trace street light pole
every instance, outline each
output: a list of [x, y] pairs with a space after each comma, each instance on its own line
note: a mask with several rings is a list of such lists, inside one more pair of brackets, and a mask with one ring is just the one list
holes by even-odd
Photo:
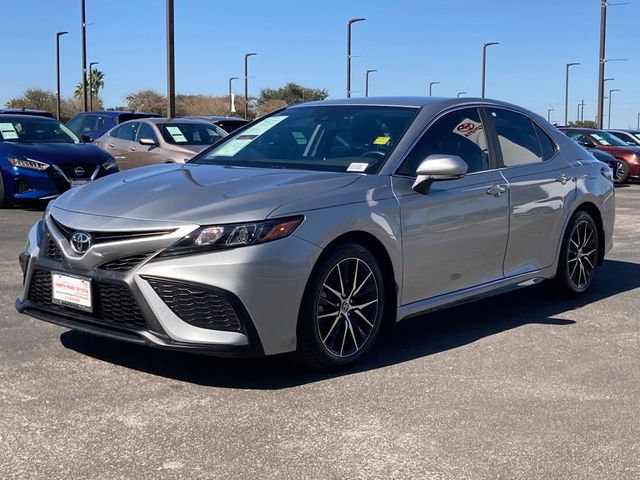
[[232, 92], [232, 81], [238, 79], [238, 77], [230, 77], [228, 82], [229, 84], [229, 110], [230, 114], [233, 113], [233, 109]]
[[572, 63], [567, 63], [566, 65], [565, 88], [565, 112], [564, 125], [566, 126], [568, 123], [568, 115], [569, 93], [569, 70], [571, 66], [581, 65], [579, 64], [581, 63], [574, 62]]
[[467, 94], [467, 92], [465, 91], [461, 91], [457, 93], [457, 97], [459, 98], [463, 95]]
[[244, 111], [244, 117], [246, 121], [248, 118], [248, 58], [258, 54], [254, 52], [244, 53], [244, 96], [245, 100]]
[[174, 118], [176, 115], [175, 92], [175, 65], [174, 42], [174, 0], [166, 0], [166, 52], [167, 56], [166, 60], [167, 64], [167, 118]]
[[93, 66], [99, 64], [99, 62], [90, 62], [89, 65], [89, 103], [90, 101], [89, 110], [93, 112], [93, 80], [92, 76]]
[[60, 121], [60, 106], [61, 102], [60, 83], [60, 37], [69, 33], [65, 31], [61, 31], [56, 33], [56, 118]]
[[85, 0], [81, 0], [81, 33], [82, 67], [82, 87], [83, 107], [83, 111], [86, 112], [88, 107], [87, 96], [87, 87], [86, 68], [87, 64], [86, 53], [86, 25], [85, 4]]
[[637, 129], [640, 130], [640, 113], [638, 113], [637, 125]]
[[351, 94], [351, 32], [352, 24], [366, 20], [363, 18], [353, 18], [348, 20], [347, 25], [347, 54], [346, 58], [347, 64], [347, 83], [346, 88], [347, 98], [350, 98]]
[[429, 96], [432, 96], [432, 88], [433, 86], [441, 83], [442, 82], [434, 81], [429, 83]]
[[610, 129], [611, 127], [611, 118], [612, 98], [612, 93], [614, 92], [618, 92], [621, 90], [619, 89], [611, 89], [609, 90], [608, 109], [608, 121], [607, 119], [608, 124], [607, 128]]
[[556, 109], [552, 108], [549, 108], [547, 112], [547, 119], [550, 124], [551, 121], [551, 112], [552, 112]]
[[365, 81], [365, 97], [368, 97], [369, 87], [369, 77], [370, 73], [376, 72], [379, 70], [373, 69], [368, 69], [370, 70], [366, 70]]
[[483, 98], [485, 97], [486, 75], [486, 53], [487, 47], [494, 45], [498, 45], [500, 43], [498, 42], [488, 42], [483, 44], [482, 68], [482, 76], [481, 97]]

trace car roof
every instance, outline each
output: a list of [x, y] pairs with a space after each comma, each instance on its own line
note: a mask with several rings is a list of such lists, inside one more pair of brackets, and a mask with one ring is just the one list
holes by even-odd
[[129, 120], [120, 124], [120, 125], [136, 121], [146, 121], [155, 124], [163, 124], [180, 123], [184, 124], [185, 123], [207, 125], [212, 125], [209, 121], [201, 119], [193, 118], [186, 118], [182, 117], [169, 119], [162, 117], [151, 117], [147, 118], [141, 118]]
[[210, 121], [234, 121], [249, 122], [243, 118], [239, 117], [231, 116], [218, 116], [214, 115], [210, 116], [200, 115], [195, 115], [191, 116], [184, 116], [178, 118], [187, 119], [204, 119]]
[[75, 116], [82, 115], [99, 115], [112, 117], [116, 117], [120, 115], [129, 114], [142, 115], [146, 115], [154, 117], [158, 117], [159, 115], [155, 113], [151, 113], [138, 111], [125, 110], [121, 111], [114, 111], [108, 110], [110, 111], [96, 111], [80, 112]]
[[489, 105], [512, 107], [520, 110], [524, 110], [522, 107], [498, 100], [492, 99], [472, 97], [453, 98], [449, 97], [431, 97], [409, 96], [405, 97], [397, 96], [390, 96], [386, 97], [363, 97], [305, 102], [289, 106], [294, 108], [299, 107], [320, 105], [367, 105], [378, 106], [411, 107], [418, 108], [431, 105], [441, 107], [470, 104], [476, 104], [481, 103]]
[[47, 116], [43, 116], [31, 114], [4, 114], [4, 112], [0, 121], [21, 121], [29, 119], [36, 119], [56, 122], [58, 121], [54, 118], [52, 118]]
[[10, 108], [8, 109], [0, 109], [0, 114], [7, 115], [23, 115], [36, 116], [40, 116], [48, 118], [53, 118], [52, 114], [44, 110], [33, 109], [19, 108]]
[[616, 132], [628, 133], [633, 134], [640, 133], [640, 130], [634, 129], [608, 129], [605, 131]]

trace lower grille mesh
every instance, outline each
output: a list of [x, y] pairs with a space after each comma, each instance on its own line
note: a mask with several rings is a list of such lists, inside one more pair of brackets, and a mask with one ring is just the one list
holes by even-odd
[[94, 303], [94, 309], [92, 313], [84, 312], [52, 303], [51, 271], [35, 270], [32, 276], [28, 294], [28, 298], [33, 302], [46, 307], [50, 310], [61, 312], [71, 312], [89, 316], [101, 321], [120, 326], [135, 328], [146, 328], [146, 322], [135, 300], [125, 285], [97, 282], [93, 282], [92, 296]]
[[228, 300], [214, 291], [196, 286], [155, 278], [145, 278], [168, 307], [182, 320], [192, 325], [202, 328], [229, 331], [241, 331], [241, 325], [235, 310]]

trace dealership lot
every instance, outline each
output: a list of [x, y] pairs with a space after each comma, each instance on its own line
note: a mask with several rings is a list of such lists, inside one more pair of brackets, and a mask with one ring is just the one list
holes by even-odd
[[640, 474], [640, 368], [639, 312], [640, 308], [640, 184], [618, 187], [615, 244], [586, 297], [573, 301], [553, 301], [537, 287], [402, 322], [392, 338], [353, 370], [334, 375], [313, 375], [294, 367], [287, 357], [232, 360], [153, 350], [70, 331], [17, 314], [13, 306], [22, 282], [17, 257], [24, 245], [28, 227], [43, 213], [36, 209], [0, 209], [0, 478], [299, 478], [638, 478]]

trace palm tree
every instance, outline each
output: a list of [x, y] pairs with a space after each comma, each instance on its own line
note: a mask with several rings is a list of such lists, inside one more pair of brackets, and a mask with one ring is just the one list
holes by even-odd
[[[91, 96], [92, 94], [94, 100], [98, 100], [99, 90], [104, 87], [104, 73], [99, 70], [94, 68], [91, 71], [87, 82], [88, 92]], [[76, 87], [74, 91], [74, 96], [78, 98], [82, 97], [83, 91], [83, 87], [82, 82], [79, 82]]]

